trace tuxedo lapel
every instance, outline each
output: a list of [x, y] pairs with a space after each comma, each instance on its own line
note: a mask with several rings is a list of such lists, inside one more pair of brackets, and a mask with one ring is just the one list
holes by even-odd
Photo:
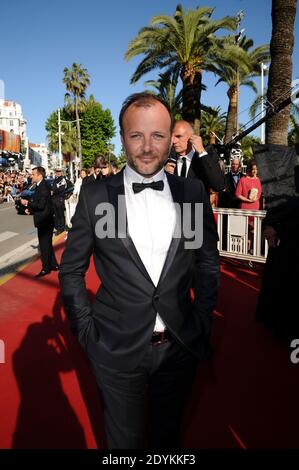
[[197, 163], [198, 161], [198, 152], [195, 151], [192, 158], [187, 175], [185, 176], [188, 178], [194, 178], [196, 177], [196, 173], [195, 173], [193, 165], [194, 165], [194, 159], [197, 159]]
[[[126, 212], [124, 182], [123, 171], [122, 171], [111, 178], [107, 187], [109, 202], [114, 206], [115, 214], [115, 233], [126, 249], [128, 253], [138, 268], [146, 279], [152, 283], [151, 277], [149, 275], [142, 261], [130, 236], [128, 232], [127, 216]], [[125, 223], [121, 224], [124, 226], [119, 225], [119, 209], [124, 211]]]
[[167, 178], [174, 202], [180, 206], [176, 206], [176, 225], [175, 229], [176, 239], [174, 236], [172, 239], [166, 258], [159, 280], [158, 285], [163, 282], [172, 263], [176, 254], [179, 245], [182, 237], [182, 226], [181, 228], [182, 216], [181, 218], [184, 198], [184, 182], [166, 173]]

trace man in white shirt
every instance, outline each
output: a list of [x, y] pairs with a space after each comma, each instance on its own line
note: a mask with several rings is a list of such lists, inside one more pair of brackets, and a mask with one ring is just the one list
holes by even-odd
[[[82, 186], [79, 201], [60, 268], [60, 280], [65, 309], [74, 332], [88, 355], [102, 396], [108, 448], [142, 448], [145, 444], [143, 437], [145, 396], [147, 391], [149, 404], [148, 423], [148, 446], [152, 448], [179, 448], [181, 417], [195, 373], [198, 360], [209, 356], [209, 340], [212, 311], [215, 305], [219, 276], [219, 260], [215, 222], [204, 187], [200, 182], [181, 178], [165, 173], [163, 168], [171, 145], [172, 120], [168, 106], [158, 97], [145, 93], [131, 95], [124, 103], [119, 117], [122, 142], [127, 154], [127, 165], [124, 170], [111, 178]], [[180, 219], [177, 209], [185, 204], [189, 203], [193, 222], [198, 202], [203, 208], [203, 219], [197, 229], [203, 232], [203, 245], [186, 250], [187, 235], [183, 230], [184, 222], [178, 230]], [[89, 305], [84, 278], [92, 253], [101, 283], [93, 304]], [[112, 205], [114, 216], [107, 231], [117, 236], [103, 236], [98, 229], [104, 217], [102, 207], [108, 212]], [[124, 202], [126, 224], [120, 222], [120, 200]], [[190, 288], [194, 290], [194, 302], [191, 297]]]

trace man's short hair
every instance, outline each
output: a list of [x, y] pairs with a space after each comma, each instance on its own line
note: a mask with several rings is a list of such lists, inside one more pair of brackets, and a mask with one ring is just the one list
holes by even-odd
[[153, 93], [144, 91], [145, 92], [135, 93], [126, 98], [126, 99], [123, 103], [119, 116], [119, 126], [122, 134], [123, 130], [123, 117], [127, 109], [133, 104], [138, 107], [147, 107], [151, 106], [157, 102], [160, 102], [167, 110], [169, 114], [171, 121], [171, 130], [172, 130], [174, 123], [173, 117], [169, 105], [163, 99]]
[[42, 175], [43, 178], [45, 178], [45, 175], [46, 173], [44, 168], [40, 166], [36, 166], [38, 167], [34, 167], [31, 171], [36, 170], [38, 174]]
[[106, 161], [104, 156], [100, 155], [99, 155], [97, 156], [96, 156], [94, 160], [94, 164], [93, 167], [96, 168], [101, 168], [106, 165]]

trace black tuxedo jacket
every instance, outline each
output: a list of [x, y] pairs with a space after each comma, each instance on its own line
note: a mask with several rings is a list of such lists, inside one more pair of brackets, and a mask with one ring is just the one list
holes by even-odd
[[[236, 188], [231, 170], [225, 176], [225, 191], [222, 192], [219, 196], [219, 201], [218, 205], [219, 207], [228, 208], [239, 208], [241, 202], [235, 195]], [[247, 176], [243, 173], [240, 173], [240, 178]]]
[[94, 176], [94, 174], [92, 174], [88, 176], [85, 179], [85, 183], [93, 183], [101, 179], [101, 174], [98, 175], [96, 179]]
[[[121, 227], [116, 227], [117, 238], [98, 238], [95, 234], [96, 225], [100, 218], [98, 204], [102, 202], [110, 202], [114, 208], [117, 222], [118, 214], [117, 202], [120, 195], [124, 196], [123, 172], [95, 184], [82, 186], [78, 204], [60, 267], [60, 281], [65, 310], [71, 323], [72, 328], [89, 357], [109, 367], [125, 370], [134, 369], [141, 361], [150, 342], [156, 318], [157, 311], [169, 330], [182, 344], [200, 358], [206, 357], [209, 347], [209, 338], [213, 309], [215, 305], [219, 279], [219, 257], [217, 247], [217, 234], [215, 222], [206, 193], [202, 184], [197, 181], [167, 174], [168, 180], [174, 201], [180, 205], [185, 202], [191, 203], [194, 216], [194, 202], [203, 202], [203, 245], [197, 250], [184, 249], [184, 236], [173, 238], [168, 253], [157, 287], [153, 283], [141, 260], [130, 236], [123, 233]], [[92, 305], [89, 304], [84, 278], [92, 254], [101, 284]], [[190, 288], [194, 289], [195, 299], [191, 301]]]
[[50, 189], [48, 185], [44, 179], [40, 183], [36, 188], [34, 195], [33, 201], [29, 202], [27, 207], [28, 207], [31, 213], [33, 213], [34, 223], [35, 227], [39, 228], [53, 222], [53, 209]]
[[198, 152], [195, 152], [192, 158], [191, 164], [187, 174], [187, 178], [197, 178], [202, 181], [208, 193], [210, 188], [214, 191], [218, 192], [223, 190], [225, 186], [224, 180], [224, 176], [221, 170], [219, 163], [219, 158], [217, 152], [212, 147], [208, 147], [206, 151], [207, 151], [207, 155], [199, 157]]

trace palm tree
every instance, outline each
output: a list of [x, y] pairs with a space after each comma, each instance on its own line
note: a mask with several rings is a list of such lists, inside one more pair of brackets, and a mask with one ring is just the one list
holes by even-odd
[[[131, 79], [131, 83], [135, 83], [145, 74], [156, 68], [162, 69], [166, 67], [170, 72], [178, 71], [180, 75], [183, 85], [182, 95], [183, 103], [182, 113], [183, 119], [194, 123], [195, 131], [199, 133], [200, 119], [200, 106], [202, 75], [202, 70], [210, 70], [212, 64], [220, 60], [223, 53], [223, 42], [213, 34], [220, 29], [234, 30], [236, 26], [236, 20], [232, 17], [225, 17], [219, 20], [211, 20], [214, 8], [202, 7], [185, 11], [182, 6], [178, 5], [173, 16], [162, 15], [153, 17], [149, 26], [142, 28], [134, 39], [130, 42], [125, 57], [127, 61], [140, 54], [145, 54], [144, 58], [138, 66]], [[239, 48], [234, 45], [229, 45], [230, 55], [241, 60]]]
[[[299, 125], [298, 121], [299, 113], [299, 105], [295, 103], [291, 103], [289, 119], [288, 134], [288, 145], [293, 145], [299, 142]], [[254, 121], [259, 115], [258, 111], [260, 107], [262, 98], [260, 93], [255, 99], [249, 109], [250, 118]]]
[[[270, 45], [271, 61], [269, 72], [267, 100], [272, 104], [276, 104], [286, 97], [290, 92], [292, 76], [292, 54], [294, 42], [294, 23], [296, 12], [296, 0], [272, 0], [272, 36]], [[290, 105], [283, 110], [269, 119], [266, 124], [266, 142], [269, 144], [275, 144], [288, 145], [288, 130], [290, 110]]]
[[203, 138], [204, 145], [210, 144], [215, 145], [216, 143], [216, 134], [218, 138], [224, 134], [226, 119], [226, 113], [221, 112], [220, 106], [217, 107], [210, 110], [213, 112], [209, 112], [203, 111], [202, 113], [201, 130], [201, 134]]
[[150, 86], [154, 88], [157, 93], [168, 105], [171, 111], [173, 116], [178, 118], [181, 117], [182, 95], [182, 89], [176, 95], [176, 91], [179, 77], [179, 71], [177, 70], [173, 71], [169, 70], [159, 74], [158, 80], [149, 80], [145, 82], [145, 86]]
[[87, 69], [83, 68], [81, 64], [73, 63], [71, 68], [64, 67], [64, 74], [63, 81], [69, 93], [66, 93], [65, 97], [66, 101], [66, 104], [70, 105], [70, 99], [72, 99], [74, 104], [75, 115], [77, 131], [78, 147], [78, 154], [80, 162], [80, 167], [82, 167], [82, 158], [81, 135], [80, 130], [79, 111], [80, 105], [85, 97], [85, 92], [90, 82], [90, 77], [87, 71]]
[[[247, 56], [247, 61], [241, 62], [236, 66], [234, 61], [226, 54], [222, 57], [222, 61], [214, 66], [214, 73], [220, 77], [215, 85], [217, 85], [221, 82], [225, 82], [228, 86], [227, 94], [229, 99], [226, 128], [225, 131], [225, 143], [229, 142], [232, 138], [232, 136], [238, 132], [238, 124], [237, 126], [238, 116], [239, 86], [247, 86], [257, 93], [257, 88], [253, 78], [260, 75], [260, 66], [261, 62], [267, 63], [269, 60], [269, 46], [265, 45], [252, 49], [253, 45], [253, 40], [244, 36], [238, 44]], [[235, 38], [230, 36], [225, 39], [228, 43], [235, 41]]]
[[[63, 121], [70, 121], [68, 122], [61, 122], [61, 137], [62, 151], [63, 155], [70, 155], [72, 156], [77, 154], [77, 146], [76, 127], [70, 122], [71, 116], [67, 112], [65, 108], [63, 108], [61, 113]], [[45, 127], [47, 134], [48, 147], [51, 152], [57, 152], [59, 148], [58, 137], [58, 128], [57, 111], [54, 111], [49, 117], [46, 122]]]

